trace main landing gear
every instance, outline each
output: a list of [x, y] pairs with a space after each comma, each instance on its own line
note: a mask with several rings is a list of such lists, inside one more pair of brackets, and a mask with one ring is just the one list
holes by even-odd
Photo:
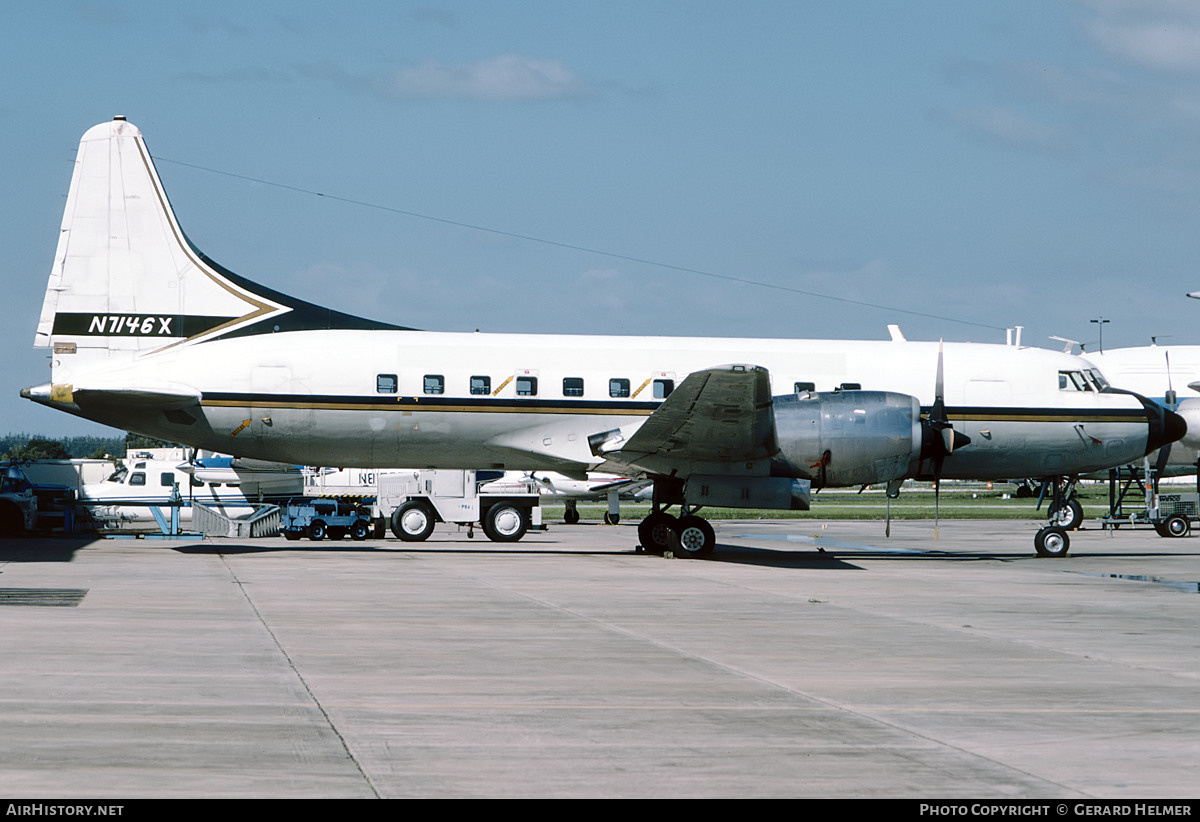
[[706, 557], [712, 554], [716, 545], [714, 530], [707, 520], [692, 513], [686, 513], [680, 518], [660, 510], [655, 510], [637, 526], [642, 549], [648, 553], [661, 554], [670, 551], [678, 556], [695, 557]]

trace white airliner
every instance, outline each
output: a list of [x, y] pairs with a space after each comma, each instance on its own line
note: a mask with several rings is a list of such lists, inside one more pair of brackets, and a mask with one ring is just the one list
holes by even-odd
[[1176, 411], [1188, 422], [1188, 431], [1180, 441], [1171, 444], [1164, 457], [1161, 453], [1152, 457], [1161, 475], [1195, 474], [1200, 456], [1200, 345], [1156, 345], [1111, 349], [1100, 353], [1088, 352], [1084, 355], [1117, 384], [1136, 392]]
[[[810, 487], [888, 483], [897, 491], [903, 478], [987, 478], [1069, 476], [1127, 463], [1185, 434], [1180, 417], [1136, 396], [1110, 390], [1088, 361], [1064, 353], [1002, 345], [939, 343], [806, 340], [579, 336], [427, 332], [366, 320], [284, 295], [227, 271], [191, 245], [178, 224], [138, 128], [119, 118], [87, 130], [81, 142], [35, 343], [52, 351], [51, 382], [21, 392], [34, 401], [120, 428], [238, 456], [310, 465], [387, 466], [556, 471], [578, 477], [595, 469], [654, 479], [653, 512], [638, 526], [644, 547], [705, 555], [716, 545], [712, 527], [694, 512], [702, 506], [773, 508], [807, 507]], [[681, 505], [678, 519], [663, 509]]]

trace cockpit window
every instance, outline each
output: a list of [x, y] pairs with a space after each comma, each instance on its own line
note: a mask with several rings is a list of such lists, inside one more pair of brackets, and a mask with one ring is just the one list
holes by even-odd
[[1082, 371], [1059, 371], [1059, 390], [1095, 391], [1096, 389]]
[[1104, 377], [1098, 369], [1090, 369], [1087, 373], [1095, 384], [1098, 390], [1103, 391], [1109, 387], [1109, 383]]

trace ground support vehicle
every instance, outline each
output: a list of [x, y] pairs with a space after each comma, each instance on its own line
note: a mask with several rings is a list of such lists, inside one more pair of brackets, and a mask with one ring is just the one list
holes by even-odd
[[371, 520], [369, 514], [363, 509], [338, 500], [309, 498], [289, 500], [281, 515], [280, 522], [280, 533], [290, 540], [297, 540], [304, 536], [316, 541], [328, 538], [335, 540], [343, 538], [347, 533], [355, 540], [365, 540], [371, 531]]
[[1109, 487], [1110, 510], [1100, 523], [1106, 529], [1124, 527], [1153, 527], [1161, 537], [1183, 537], [1188, 535], [1193, 527], [1200, 523], [1200, 470], [1194, 490], [1185, 490], [1185, 486], [1161, 486], [1148, 459], [1141, 469], [1133, 466], [1110, 470]]
[[[1174, 538], [1188, 536], [1194, 526], [1200, 525], [1200, 472], [1195, 491], [1159, 486], [1154, 468], [1147, 459], [1142, 467], [1130, 466], [1109, 470], [1109, 512], [1098, 521], [1103, 530], [1123, 528], [1153, 528], [1160, 536]], [[1035, 548], [1039, 556], [1058, 557], [1065, 556], [1069, 548], [1068, 525], [1053, 519], [1035, 535]]]
[[500, 493], [480, 493], [480, 485], [494, 478], [479, 480], [473, 470], [420, 470], [399, 474], [380, 476], [376, 505], [376, 516], [386, 519], [397, 538], [406, 541], [423, 541], [429, 537], [438, 521], [468, 526], [468, 537], [473, 537], [473, 527], [478, 524], [489, 539], [499, 542], [514, 542], [520, 540], [531, 527], [542, 528], [539, 491], [531, 482], [521, 491], [507, 489]]
[[33, 530], [37, 517], [37, 501], [32, 484], [15, 461], [0, 465], [0, 537], [11, 537]]

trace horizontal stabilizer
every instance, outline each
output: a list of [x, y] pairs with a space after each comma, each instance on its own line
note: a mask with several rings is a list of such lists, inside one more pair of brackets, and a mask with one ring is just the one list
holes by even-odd
[[187, 408], [197, 405], [202, 398], [201, 392], [191, 389], [134, 388], [106, 389], [78, 388], [73, 391], [75, 402], [83, 407], [101, 404], [113, 405], [120, 404], [146, 409], [166, 410]]
[[123, 387], [79, 386], [56, 384], [45, 384], [37, 387], [22, 389], [22, 397], [51, 406], [72, 404], [81, 408], [96, 407], [120, 407], [132, 410], [177, 410], [197, 406], [203, 397], [199, 390], [187, 386], [167, 384], [157, 386]]

